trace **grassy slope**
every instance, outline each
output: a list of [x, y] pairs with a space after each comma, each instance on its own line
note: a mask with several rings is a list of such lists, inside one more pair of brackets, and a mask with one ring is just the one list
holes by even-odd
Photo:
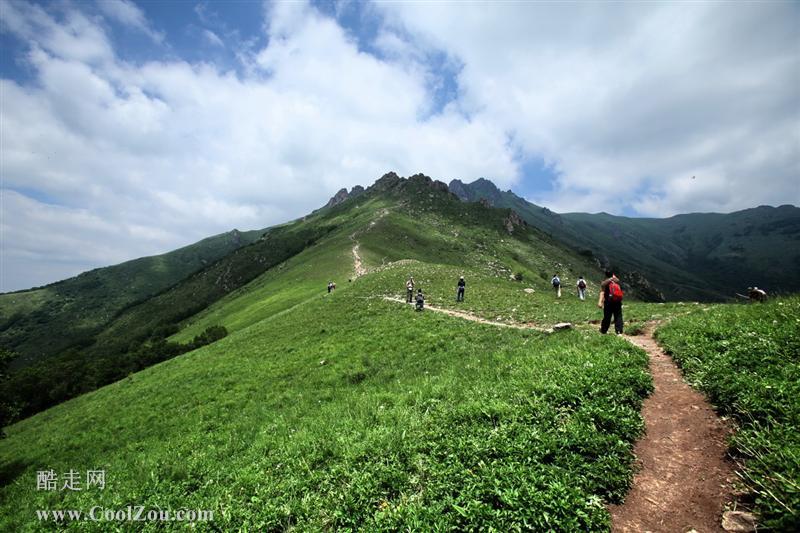
[[[152, 296], [240, 247], [256, 240], [265, 230], [241, 232], [234, 231], [207, 238], [196, 243], [161, 255], [137, 259], [113, 266], [91, 270], [75, 277], [40, 288], [12, 293], [0, 294], [0, 345], [17, 352], [20, 356], [14, 366], [24, 366], [51, 356], [70, 346], [85, 341], [124, 307]], [[51, 331], [59, 331], [61, 335], [52, 335]]]
[[[560, 247], [532, 228], [518, 228], [512, 236], [503, 227], [504, 211], [487, 209], [479, 205], [463, 204], [443, 195], [430, 196], [425, 189], [410, 187], [396, 196], [364, 197], [349, 206], [342, 206], [336, 220], [343, 225], [335, 234], [259, 277], [186, 321], [184, 328], [171, 339], [183, 343], [210, 326], [223, 325], [230, 331], [235, 331], [320, 294], [328, 280], [335, 279], [340, 289], [353, 274], [352, 235], [359, 242], [365, 266], [373, 268], [399, 260], [412, 260], [420, 262], [406, 266], [406, 276], [415, 275], [435, 305], [450, 306], [457, 276], [465, 274], [470, 283], [465, 309], [494, 320], [500, 312], [504, 321], [535, 321], [550, 324], [566, 320], [585, 322], [596, 317], [598, 311], [592, 306], [597, 296], [596, 288], [590, 288], [587, 302], [579, 302], [572, 289], [579, 275], [585, 275], [591, 285], [599, 283], [599, 272], [586, 258]], [[553, 298], [549, 280], [557, 270], [566, 284], [562, 300]], [[404, 279], [399, 279], [384, 291], [386, 295], [400, 295], [404, 286]], [[430, 268], [447, 274], [428, 284]], [[511, 273], [522, 273], [522, 283], [507, 281]], [[524, 288], [536, 288], [533, 296], [524, 292]], [[483, 278], [505, 282], [493, 285]], [[443, 271], [441, 265], [450, 265]]]
[[[374, 296], [404, 276], [404, 265], [396, 265], [359, 279], [331, 296], [316, 298], [275, 317], [240, 330], [220, 342], [156, 366], [16, 424], [0, 444], [3, 473], [15, 479], [0, 491], [7, 512], [0, 519], [0, 529], [25, 530], [38, 508], [122, 507], [129, 503], [170, 508], [208, 508], [216, 511], [216, 527], [263, 529], [299, 528], [514, 528], [603, 530], [608, 524], [602, 500], [617, 500], [626, 490], [630, 474], [630, 444], [642, 428], [637, 409], [650, 386], [644, 353], [619, 340], [574, 331], [555, 336], [479, 325], [433, 313], [420, 313]], [[109, 482], [105, 491], [47, 493], [35, 490], [35, 470], [47, 468], [56, 470], [105, 468]], [[487, 276], [481, 283], [512, 283]]]
[[[579, 309], [597, 318], [591, 303], [565, 298], [556, 304], [545, 279], [552, 268], [561, 268], [565, 279], [588, 269], [583, 260], [541, 240], [535, 230], [518, 230], [512, 238], [502, 227], [503, 212], [426, 194], [416, 185], [378, 201], [366, 197], [324, 215], [338, 228], [302, 254], [277, 266], [188, 322], [186, 331], [221, 321], [234, 332], [222, 341], [132, 375], [124, 380], [55, 407], [12, 426], [0, 447], [2, 476], [13, 481], [0, 494], [10, 510], [0, 528], [31, 526], [35, 508], [119, 507], [134, 502], [147, 506], [209, 508], [217, 512], [217, 527], [259, 529], [345, 527], [388, 528], [412, 527], [605, 529], [608, 519], [602, 500], [618, 500], [625, 491], [630, 477], [630, 444], [641, 429], [638, 406], [650, 386], [644, 354], [621, 341], [576, 331], [545, 338], [537, 333], [484, 326], [383, 301], [381, 295], [399, 292], [411, 268], [433, 304], [450, 305], [457, 272], [468, 275], [467, 304], [477, 313], [493, 317], [497, 304], [521, 309], [513, 320], [544, 319], [557, 305], [564, 317]], [[106, 468], [110, 483], [106, 491], [50, 494], [33, 490], [36, 470]], [[367, 265], [375, 266], [409, 256], [429, 261], [394, 262], [350, 283], [339, 280], [339, 290], [330, 297], [323, 292], [328, 271], [351, 272], [351, 233], [356, 232]], [[647, 316], [666, 308], [630, 302], [631, 313]], [[523, 272], [523, 283], [508, 279], [509, 270]], [[521, 290], [529, 285], [537, 288], [533, 296]]]
[[762, 515], [762, 525], [777, 531], [795, 531], [800, 530], [800, 392], [800, 296], [758, 305], [737, 305], [717, 306], [705, 312], [701, 311], [675, 319], [657, 331], [659, 340], [680, 364], [691, 383], [705, 392], [722, 413], [733, 417], [740, 426], [731, 444], [737, 458], [744, 459], [743, 479], [753, 495], [756, 510]]

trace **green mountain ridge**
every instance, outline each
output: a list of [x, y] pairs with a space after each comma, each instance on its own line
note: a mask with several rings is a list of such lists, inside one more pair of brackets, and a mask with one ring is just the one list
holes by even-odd
[[762, 206], [727, 214], [709, 213], [682, 214], [663, 219], [622, 217], [608, 214], [568, 213], [558, 214], [529, 202], [509, 191], [502, 192], [488, 180], [480, 179], [468, 185], [453, 179], [449, 188], [464, 201], [479, 201], [484, 198], [490, 205], [514, 209], [530, 224], [543, 230], [559, 241], [594, 257], [604, 266], [612, 266], [626, 277], [638, 279], [652, 287], [654, 291], [643, 290], [641, 296], [652, 299], [721, 301], [735, 298], [735, 293], [744, 293], [748, 286], [759, 286], [770, 292], [787, 294], [800, 291], [800, 278], [796, 275], [800, 268], [800, 208], [789, 205], [776, 207]]
[[20, 354], [14, 366], [24, 366], [46, 358], [73, 346], [86, 346], [97, 332], [126, 307], [148, 299], [241, 247], [257, 240], [266, 230], [241, 231], [235, 230], [214, 236], [164, 254], [132, 260], [117, 265], [90, 270], [75, 277], [23, 291], [0, 294], [0, 346]]

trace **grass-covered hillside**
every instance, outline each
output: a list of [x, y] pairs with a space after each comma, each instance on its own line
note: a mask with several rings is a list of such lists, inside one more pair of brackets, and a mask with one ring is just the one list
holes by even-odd
[[[174, 335], [167, 344], [185, 343], [210, 327], [223, 326], [230, 332], [226, 338], [155, 365], [14, 424], [0, 443], [3, 512], [0, 530], [37, 530], [36, 509], [142, 506], [214, 510], [216, 529], [411, 528], [604, 530], [609, 522], [603, 502], [621, 500], [631, 478], [631, 445], [643, 426], [637, 409], [651, 386], [644, 354], [618, 338], [600, 337], [586, 321], [600, 318], [593, 291], [583, 303], [569, 290], [581, 273], [595, 286], [600, 274], [588, 259], [558, 246], [534, 228], [509, 220], [509, 211], [463, 203], [422, 175], [405, 181], [389, 174], [364, 194], [274, 231], [149, 301], [124, 311], [97, 339], [91, 350], [149, 328]], [[415, 313], [411, 307], [383, 298], [402, 294], [406, 276], [413, 275], [433, 306], [454, 307], [456, 277], [467, 277], [467, 298], [460, 309], [501, 322], [549, 324], [568, 319], [581, 325], [576, 330], [554, 334], [484, 325], [432, 312]], [[108, 477], [106, 490], [36, 491], [36, 471], [52, 469], [57, 472], [103, 468]], [[630, 303], [629, 315], [641, 319], [670, 312], [670, 306]], [[561, 301], [555, 298], [548, 279], [557, 270], [566, 284]], [[211, 303], [188, 318], [179, 311], [200, 301]], [[367, 274], [355, 277], [355, 246]], [[329, 296], [324, 287], [332, 279], [339, 288]], [[144, 338], [151, 351], [165, 345]], [[82, 528], [106, 529], [101, 524], [81, 524]]]
[[489, 180], [481, 179], [468, 185], [455, 180], [449, 186], [464, 201], [477, 201], [483, 198], [495, 206], [512, 208], [530, 223], [558, 240], [628, 274], [642, 298], [657, 299], [660, 292], [668, 300], [723, 300], [735, 298], [735, 292], [744, 293], [748, 286], [759, 286], [771, 293], [791, 293], [800, 291], [800, 279], [795, 274], [800, 268], [800, 208], [788, 205], [773, 207], [763, 206], [727, 214], [705, 213], [685, 214], [663, 219], [621, 217], [603, 213], [603, 206], [597, 206], [598, 214], [578, 213], [557, 214], [528, 202], [510, 191], [501, 192]]
[[732, 416], [738, 427], [732, 441], [733, 454], [742, 467], [742, 480], [747, 488], [764, 527], [773, 531], [800, 531], [800, 297], [782, 299], [763, 305], [735, 305], [717, 306], [677, 318], [658, 330], [658, 339], [682, 367], [690, 382], [705, 392], [721, 413]]
[[[0, 447], [4, 485], [0, 492], [5, 511], [0, 518], [0, 530], [37, 530], [36, 509], [121, 508], [131, 503], [153, 508], [213, 509], [216, 530], [416, 529], [519, 529], [604, 530], [609, 526], [604, 501], [620, 501], [631, 477], [631, 443], [641, 431], [640, 403], [651, 387], [644, 353], [620, 339], [580, 330], [550, 335], [478, 324], [384, 300], [381, 294], [402, 283], [411, 265], [432, 301], [445, 301], [450, 295], [451, 266], [400, 262], [341, 285], [333, 294], [321, 293], [287, 310], [238, 329], [221, 341], [152, 367], [11, 426]], [[37, 492], [36, 471], [52, 469], [56, 472], [102, 468], [107, 474], [105, 490]], [[469, 298], [479, 299], [480, 291], [520, 286], [506, 277], [478, 271]], [[108, 523], [80, 524], [81, 529], [106, 530]], [[536, 293], [542, 304], [553, 295]], [[519, 300], [532, 295], [519, 291]]]
[[91, 338], [127, 306], [144, 300], [166, 289], [195, 272], [204, 268], [237, 249], [258, 239], [264, 230], [243, 232], [233, 231], [204, 239], [196, 243], [165, 254], [133, 260], [118, 265], [91, 270], [78, 276], [42, 287], [0, 295], [0, 346], [18, 354], [12, 366], [19, 368], [45, 360], [71, 347], [84, 347], [91, 343]]
[[[589, 260], [549, 241], [545, 235], [519, 221], [510, 220], [508, 210], [462, 203], [447, 191], [447, 186], [420, 175], [405, 180], [389, 173], [361, 195], [288, 224], [272, 228], [256, 241], [241, 247], [148, 299], [127, 306], [82, 344], [68, 348], [43, 362], [15, 370], [0, 388], [23, 417], [116, 380], [141, 369], [224, 335], [219, 326], [233, 331], [301, 303], [316, 294], [332, 279], [341, 287], [354, 275], [352, 248], [359, 242], [364, 265], [372, 267], [399, 259], [417, 259], [439, 264], [461, 265], [508, 276], [512, 271], [543, 289], [553, 272], [558, 269], [567, 283], [581, 272], [596, 281], [598, 274]], [[51, 323], [45, 338], [60, 330], [59, 323]], [[62, 327], [70, 335], [69, 325]]]

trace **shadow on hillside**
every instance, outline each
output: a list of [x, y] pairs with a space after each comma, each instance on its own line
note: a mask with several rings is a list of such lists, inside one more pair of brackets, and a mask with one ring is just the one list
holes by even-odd
[[10, 484], [20, 476], [30, 465], [31, 463], [15, 460], [0, 462], [0, 487], [4, 487]]

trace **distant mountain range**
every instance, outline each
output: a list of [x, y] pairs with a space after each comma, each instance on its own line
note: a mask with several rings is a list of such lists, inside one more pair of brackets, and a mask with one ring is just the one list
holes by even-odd
[[490, 180], [480, 179], [467, 185], [456, 179], [450, 182], [449, 190], [465, 202], [486, 201], [488, 205], [513, 209], [528, 223], [547, 233], [557, 240], [597, 259], [603, 266], [610, 265], [632, 279], [645, 279], [654, 290], [648, 297], [652, 299], [687, 300], [722, 300], [734, 298], [736, 292], [745, 292], [748, 286], [758, 286], [772, 293], [791, 293], [800, 291], [800, 208], [789, 205], [777, 207], [762, 206], [727, 214], [707, 213], [683, 214], [664, 219], [623, 217], [606, 214], [570, 213], [558, 214], [529, 202], [510, 191], [500, 191]]

